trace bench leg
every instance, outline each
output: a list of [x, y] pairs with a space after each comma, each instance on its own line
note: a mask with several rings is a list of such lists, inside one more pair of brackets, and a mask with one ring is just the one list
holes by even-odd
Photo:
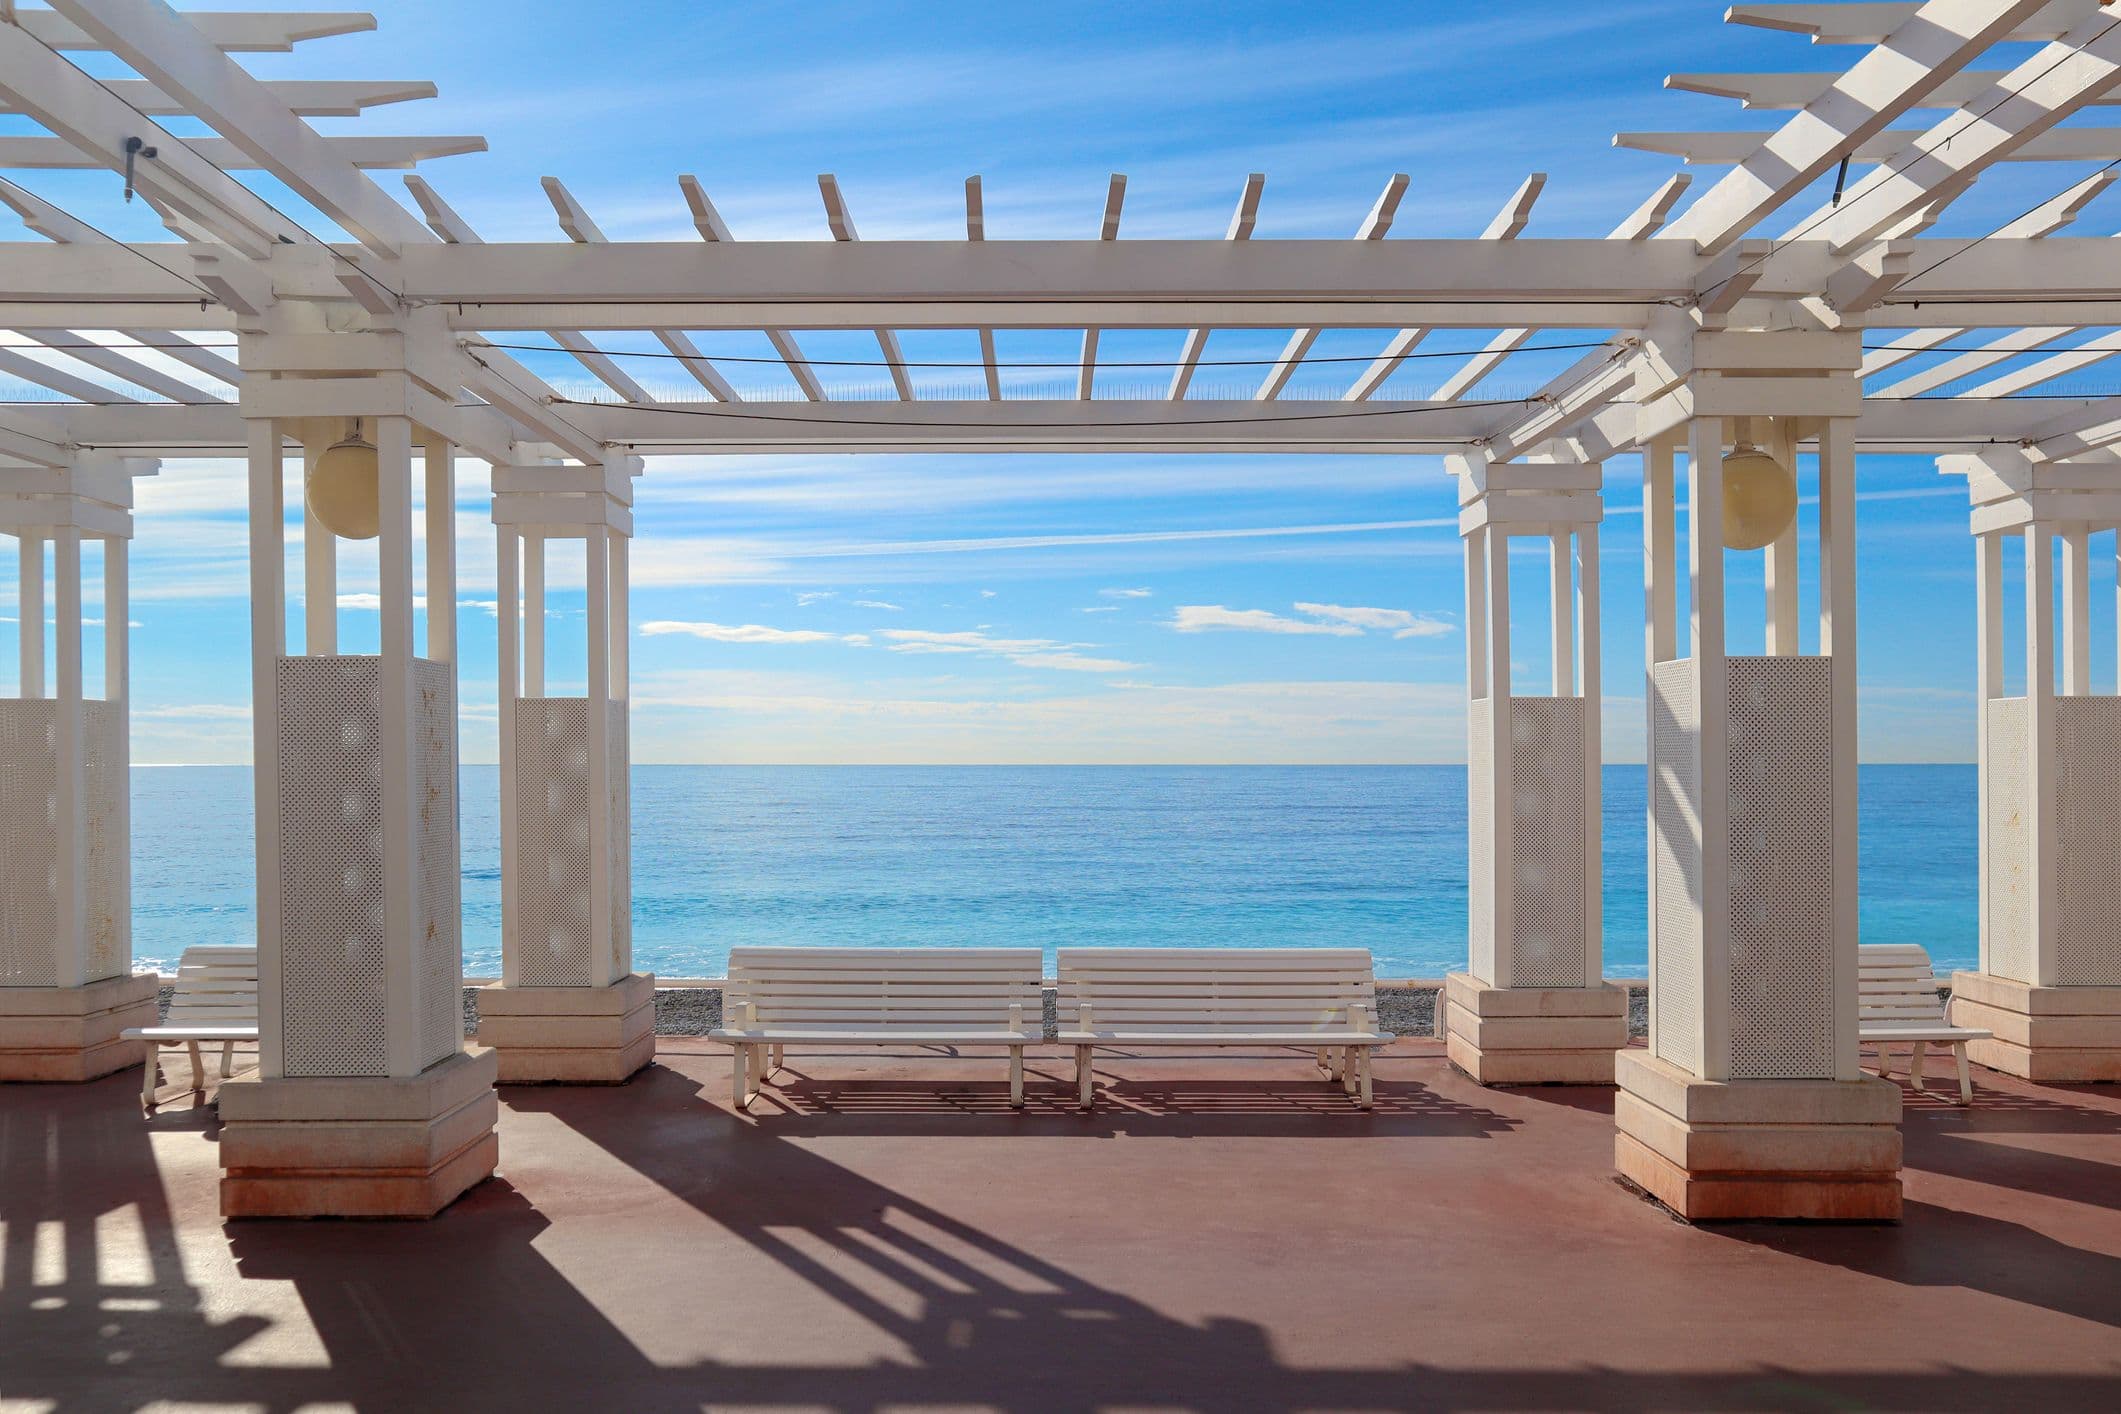
[[144, 1110], [150, 1115], [156, 1106], [156, 1093], [160, 1078], [160, 1042], [149, 1040], [146, 1045], [143, 1069], [142, 1102]]
[[1076, 1046], [1076, 1062], [1079, 1105], [1086, 1112], [1094, 1107], [1094, 1081], [1091, 1057], [1091, 1046]]
[[1891, 1074], [1888, 1053], [1885, 1043], [1880, 1042], [1875, 1044], [1876, 1072], [1880, 1079], [1890, 1079]]
[[195, 1093], [203, 1091], [205, 1075], [204, 1067], [198, 1041], [187, 1042], [187, 1047], [191, 1070], [192, 1089]]
[[747, 1110], [750, 1099], [747, 1069], [749, 1046], [743, 1043], [733, 1045], [733, 1104], [739, 1110]]
[[784, 1065], [785, 1046], [781, 1043], [774, 1043], [767, 1051], [767, 1062], [762, 1079], [771, 1080]]
[[1358, 1073], [1362, 1056], [1366, 1053], [1365, 1048], [1342, 1048], [1341, 1055], [1341, 1079], [1344, 1093], [1351, 1097], [1357, 1094], [1359, 1080]]
[[1022, 1109], [1024, 1105], [1024, 1062], [1023, 1047], [1010, 1047], [1010, 1105], [1016, 1109]]
[[1970, 1105], [1973, 1095], [1969, 1062], [1966, 1047], [1966, 1042], [1953, 1043], [1960, 1088], [1961, 1101], [1962, 1105]]
[[234, 1043], [232, 1040], [223, 1042], [220, 1064], [220, 1077], [225, 1080], [230, 1076], [232, 1065]]
[[1373, 1049], [1369, 1047], [1359, 1048], [1357, 1062], [1359, 1069], [1359, 1107], [1365, 1110], [1372, 1108], [1373, 1100], [1372, 1071]]
[[1924, 1072], [1927, 1042], [1917, 1040], [1913, 1042], [1909, 1066], [1909, 1076], [1913, 1089], [1919, 1093], [1925, 1093]]
[[1321, 1072], [1330, 1077], [1332, 1070], [1331, 1058], [1329, 1049], [1325, 1047], [1318, 1047], [1314, 1052], [1315, 1063]]

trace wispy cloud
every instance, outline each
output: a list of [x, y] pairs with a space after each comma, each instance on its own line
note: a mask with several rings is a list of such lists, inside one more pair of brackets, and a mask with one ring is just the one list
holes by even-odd
[[805, 644], [848, 640], [839, 635], [815, 630], [789, 630], [754, 624], [726, 625], [712, 622], [656, 620], [643, 623], [639, 633], [644, 637], [683, 635], [714, 642], [738, 644]]
[[796, 594], [796, 601], [799, 607], [807, 607], [816, 603], [837, 597], [837, 591], [803, 591]]
[[869, 599], [851, 600], [852, 606], [891, 612], [902, 612], [902, 606], [885, 601]]
[[1187, 605], [1176, 608], [1170, 627], [1181, 633], [1194, 633], [1217, 629], [1229, 629], [1292, 635], [1325, 635], [1343, 637], [1361, 636], [1362, 628], [1346, 623], [1291, 619], [1266, 610], [1253, 609], [1233, 610], [1221, 605]]
[[1293, 607], [1300, 613], [1316, 618], [1348, 624], [1361, 629], [1390, 630], [1395, 639], [1441, 636], [1452, 632], [1455, 626], [1441, 617], [1399, 609], [1345, 606], [1298, 601]]
[[1101, 672], [1131, 671], [1143, 665], [1122, 660], [1084, 656], [1079, 650], [1097, 646], [1092, 644], [1066, 643], [1040, 638], [999, 638], [980, 631], [944, 631], [889, 629], [881, 631], [894, 652], [912, 654], [974, 654], [1003, 658], [1020, 667], [1068, 671]]
[[1152, 591], [1146, 588], [1106, 588], [1098, 591], [1101, 596], [1109, 598], [1122, 599], [1138, 599], [1152, 597]]

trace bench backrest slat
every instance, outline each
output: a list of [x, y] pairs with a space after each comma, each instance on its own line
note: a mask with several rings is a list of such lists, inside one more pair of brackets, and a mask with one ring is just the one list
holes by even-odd
[[724, 1000], [725, 1023], [746, 1026], [1007, 1028], [1014, 1017], [1027, 1031], [1042, 1026], [1042, 954], [1037, 948], [977, 949], [921, 948], [870, 949], [741, 947], [731, 949]]
[[1078, 1024], [1082, 1007], [1089, 1005], [1096, 1029], [1131, 1028], [1202, 1032], [1346, 1028], [1354, 1006], [1374, 1025], [1375, 986], [1370, 953], [1363, 949], [1142, 949], [1062, 948], [1057, 955], [1058, 1009], [1063, 1030]]
[[1946, 1015], [1927, 950], [1915, 944], [1879, 944], [1859, 946], [1859, 1025], [1865, 1022], [1918, 1020], [1942, 1022]]
[[257, 950], [253, 947], [215, 945], [187, 948], [181, 956], [165, 1025], [173, 1027], [227, 1026], [256, 1026], [258, 1021]]

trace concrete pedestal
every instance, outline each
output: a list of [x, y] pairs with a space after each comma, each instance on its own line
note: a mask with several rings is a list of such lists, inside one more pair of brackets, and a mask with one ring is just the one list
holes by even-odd
[[0, 1082], [80, 1082], [95, 1079], [142, 1063], [144, 1042], [120, 1040], [123, 1030], [157, 1024], [160, 979], [152, 973], [112, 978], [77, 987], [34, 987], [0, 988]]
[[1901, 1091], [1881, 1079], [1705, 1081], [1644, 1052], [1630, 1050], [1616, 1057], [1616, 1165], [1622, 1176], [1689, 1220], [1788, 1219], [1878, 1221], [1901, 1216]]
[[493, 984], [478, 989], [478, 1043], [493, 1048], [498, 1057], [500, 1084], [620, 1084], [650, 1062], [654, 1054], [654, 976], [636, 973], [603, 988], [526, 988]]
[[1614, 1084], [1614, 1053], [1628, 1044], [1628, 989], [1607, 984], [1594, 988], [1496, 988], [1467, 974], [1453, 973], [1446, 980], [1445, 995], [1448, 1059], [1483, 1085], [1543, 1084]]
[[1952, 1013], [1955, 1024], [1992, 1031], [1993, 1039], [1968, 1043], [1967, 1054], [1974, 1063], [2036, 1082], [2121, 1082], [2121, 986], [2035, 986], [1982, 973], [1958, 972], [1952, 976]]
[[225, 1081], [220, 1091], [221, 1214], [225, 1217], [430, 1217], [495, 1171], [498, 1155], [494, 1052], [473, 1047], [446, 1058], [413, 1078], [260, 1078], [254, 1074]]

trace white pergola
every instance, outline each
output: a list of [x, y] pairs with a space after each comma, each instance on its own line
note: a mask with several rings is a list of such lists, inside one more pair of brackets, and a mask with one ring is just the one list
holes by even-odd
[[[225, 1212], [431, 1212], [493, 1170], [493, 1079], [621, 1081], [652, 1053], [650, 980], [632, 971], [627, 919], [626, 572], [634, 483], [660, 456], [786, 452], [1442, 453], [1459, 479], [1467, 562], [1473, 898], [1468, 970], [1448, 987], [1451, 1057], [1482, 1081], [1619, 1081], [1619, 1169], [1688, 1216], [1879, 1217], [1899, 1212], [1898, 1091], [1856, 1068], [1854, 486], [1863, 453], [1934, 454], [1971, 477], [1983, 588], [1983, 969], [1956, 981], [2000, 1038], [1985, 1063], [2055, 1079], [2121, 1074], [2121, 948], [2072, 877], [2121, 878], [2110, 797], [2085, 785], [2121, 748], [2121, 718], [2057, 703], [2048, 596], [2031, 595], [2026, 697], [2000, 698], [2000, 536], [2021, 536], [2035, 585], [2048, 583], [2055, 537], [2080, 605], [2088, 535], [2120, 524], [2121, 399], [2051, 396], [2055, 381], [2120, 354], [2121, 269], [2109, 238], [2063, 235], [2121, 168], [2121, 128], [2072, 121], [2121, 92], [2121, 9], [2092, 0], [1878, 0], [1734, 5], [1727, 19], [1844, 48], [1840, 72], [1674, 75], [1669, 85], [1788, 114], [1772, 132], [1621, 134], [1615, 142], [1718, 170], [1710, 182], [1672, 175], [1600, 240], [1528, 235], [1545, 176], [1531, 175], [1484, 231], [1458, 239], [1387, 239], [1410, 182], [1395, 174], [1349, 240], [1253, 240], [1263, 177], [1245, 180], [1228, 230], [1193, 241], [1121, 238], [1125, 178], [1114, 178], [1094, 237], [1013, 241], [987, 229], [980, 178], [968, 178], [963, 241], [863, 240], [836, 180], [818, 179], [830, 241], [740, 241], [694, 177], [675, 181], [698, 241], [613, 242], [557, 178], [543, 181], [563, 240], [490, 244], [420, 175], [401, 198], [369, 174], [484, 147], [482, 138], [323, 135], [305, 121], [431, 95], [424, 82], [261, 82], [234, 57], [372, 27], [366, 14], [176, 13], [157, 0], [0, 1], [0, 104], [43, 134], [0, 138], [0, 168], [109, 168], [157, 210], [173, 239], [127, 245], [7, 179], [0, 192], [35, 234], [0, 257], [0, 372], [49, 388], [56, 401], [0, 405], [0, 526], [24, 547], [26, 603], [51, 543], [62, 629], [57, 692], [28, 671], [0, 723], [8, 770], [43, 771], [62, 832], [39, 831], [34, 803], [2, 809], [10, 875], [51, 857], [54, 895], [16, 888], [0, 904], [0, 1064], [16, 1075], [100, 1073], [134, 1058], [110, 1037], [148, 1002], [122, 949], [84, 947], [82, 929], [126, 871], [86, 863], [124, 792], [85, 764], [98, 710], [124, 735], [122, 649], [100, 704], [84, 699], [64, 642], [83, 535], [123, 540], [126, 479], [159, 457], [244, 456], [250, 473], [262, 1075], [224, 1089]], [[1651, 760], [1651, 1048], [1626, 1052], [1624, 998], [1600, 969], [1598, 540], [1604, 461], [1644, 459]], [[455, 638], [448, 614], [416, 611], [413, 515], [426, 514], [430, 603], [453, 604], [452, 463], [461, 454], [491, 463], [500, 566], [505, 980], [482, 999], [481, 1048], [456, 1035]], [[380, 463], [381, 653], [337, 655], [334, 539], [306, 518], [302, 652], [290, 651], [281, 547], [287, 458], [309, 470], [358, 418]], [[1724, 631], [1723, 459], [1750, 446], [1820, 466], [1816, 648], [1800, 652], [1795, 522], [1769, 543], [1766, 651], [1734, 653]], [[543, 566], [550, 539], [583, 539], [590, 572], [588, 692], [554, 698], [544, 674]], [[1511, 536], [1547, 543], [1554, 680], [1537, 696], [1510, 682]], [[1978, 238], [1924, 234], [1998, 162], [2062, 164], [2049, 199]], [[1101, 334], [1135, 328], [1184, 332], [1162, 398], [1095, 397]], [[1073, 397], [1007, 396], [997, 333], [1079, 330]], [[920, 398], [901, 331], [976, 332], [984, 398]], [[1213, 331], [1287, 331], [1248, 399], [1191, 396]], [[801, 400], [747, 400], [696, 334], [762, 333]], [[871, 337], [896, 398], [848, 398], [803, 341], [850, 331]], [[1324, 331], [1377, 334], [1337, 397], [1292, 394]], [[1398, 395], [1425, 338], [1452, 329], [1487, 333], [1422, 399]], [[647, 332], [695, 396], [656, 398], [606, 334]], [[1533, 396], [1483, 396], [1558, 343], [1583, 355]], [[515, 354], [561, 350], [606, 392], [566, 397]], [[297, 223], [231, 173], [257, 170], [286, 185], [329, 224]], [[99, 81], [68, 59], [78, 49], [113, 55], [134, 77]], [[1999, 823], [2003, 791], [2039, 803], [2029, 825]], [[2089, 694], [2074, 648], [2059, 699]], [[177, 137], [159, 119], [197, 118], [215, 137]]]

